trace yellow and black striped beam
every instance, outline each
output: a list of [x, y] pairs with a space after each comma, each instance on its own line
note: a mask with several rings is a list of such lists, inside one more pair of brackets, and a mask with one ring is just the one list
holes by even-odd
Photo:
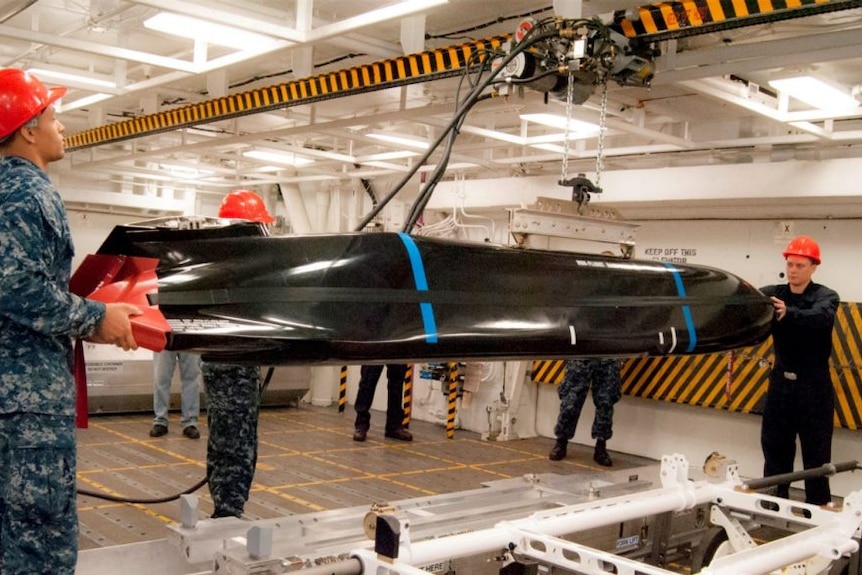
[[709, 33], [733, 28], [808, 16], [816, 14], [862, 7], [862, 0], [682, 0], [656, 3], [640, 7], [634, 13], [623, 10], [614, 12], [614, 22], [613, 27], [629, 38], [636, 38], [645, 42]]
[[[626, 395], [735, 412], [761, 414], [773, 358], [771, 339], [758, 345], [724, 353], [684, 356], [635, 358], [625, 361], [622, 371], [622, 388]], [[830, 364], [836, 395], [835, 426], [852, 430], [862, 429], [862, 303], [842, 303], [838, 310], [833, 338], [833, 352]], [[533, 381], [555, 384], [561, 383], [565, 372], [565, 362], [561, 360], [540, 360], [533, 363]]]
[[65, 138], [66, 150], [71, 151], [217, 121], [371, 91], [414, 83], [431, 81], [456, 75], [478, 65], [501, 47], [509, 36], [497, 36], [460, 45], [423, 52], [257, 89], [90, 129]]

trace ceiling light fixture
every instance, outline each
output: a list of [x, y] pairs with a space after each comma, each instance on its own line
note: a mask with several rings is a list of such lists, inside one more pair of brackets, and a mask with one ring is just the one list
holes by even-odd
[[369, 133], [368, 137], [389, 143], [396, 144], [416, 149], [428, 149], [430, 144], [426, 141], [396, 134], [386, 133]]
[[385, 152], [363, 156], [356, 158], [357, 163], [361, 163], [375, 161], [387, 161], [399, 159], [404, 159], [418, 156], [419, 152], [406, 151], [397, 151]]
[[308, 159], [289, 152], [281, 152], [262, 150], [249, 150], [242, 153], [243, 156], [250, 158], [281, 165], [286, 165], [294, 167], [302, 167], [314, 163], [314, 160]]
[[449, 0], [402, 0], [399, 2], [367, 11], [332, 24], [326, 25], [313, 31], [308, 38], [309, 41], [344, 33], [371, 25], [413, 15], [434, 7], [447, 4]]
[[846, 110], [858, 107], [860, 103], [849, 93], [841, 90], [821, 80], [811, 76], [802, 76], [771, 80], [768, 84], [777, 90], [811, 106], [824, 111]]
[[252, 49], [260, 49], [279, 41], [272, 37], [183, 15], [166, 12], [160, 12], [142, 23], [146, 28], [177, 36], [203, 41], [209, 44], [213, 44], [241, 50]]
[[591, 137], [597, 135], [600, 131], [600, 126], [593, 123], [570, 118], [567, 122], [565, 117], [553, 114], [543, 113], [536, 113], [534, 114], [525, 114], [519, 115], [520, 119], [549, 127], [556, 128], [563, 130], [567, 129], [570, 137]]
[[[468, 162], [454, 162], [446, 165], [446, 169], [451, 170], [459, 170], [463, 169], [476, 168], [480, 166], [474, 163]], [[435, 163], [434, 165], [423, 165], [417, 170], [421, 173], [426, 172], [430, 172], [438, 168]]]
[[182, 165], [170, 164], [159, 164], [160, 169], [165, 171], [175, 178], [183, 180], [193, 179], [213, 175], [216, 173], [212, 170], [202, 169], [201, 168]]
[[78, 86], [101, 88], [117, 88], [116, 82], [108, 77], [98, 77], [94, 75], [88, 75], [83, 72], [77, 72], [45, 68], [29, 68], [27, 71], [31, 73], [41, 80], [46, 78]]
[[103, 93], [97, 93], [83, 97], [68, 103], [68, 104], [59, 105], [57, 111], [61, 113], [82, 108], [104, 101], [113, 97], [112, 95]]

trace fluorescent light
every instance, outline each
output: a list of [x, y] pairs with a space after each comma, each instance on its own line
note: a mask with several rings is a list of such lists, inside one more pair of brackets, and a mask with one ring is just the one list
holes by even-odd
[[298, 156], [289, 152], [280, 152], [261, 150], [250, 150], [243, 152], [243, 156], [267, 162], [295, 167], [300, 167], [314, 163], [314, 160]]
[[[533, 144], [532, 147], [538, 149], [555, 153], [562, 154], [564, 153], [564, 147], [559, 145], [553, 144]], [[576, 151], [570, 149], [569, 152], [570, 155]]]
[[600, 126], [593, 123], [570, 118], [567, 122], [565, 117], [553, 114], [543, 113], [536, 113], [534, 114], [524, 114], [520, 115], [520, 119], [530, 122], [563, 130], [567, 129], [570, 136], [576, 135], [582, 137], [596, 135], [600, 132]]
[[29, 68], [28, 71], [40, 79], [47, 78], [64, 82], [100, 88], [116, 88], [117, 86], [115, 81], [81, 73], [43, 68]]
[[191, 17], [167, 12], [161, 12], [143, 22], [145, 27], [151, 29], [174, 35], [203, 41], [207, 43], [243, 50], [251, 48], [258, 49], [278, 42], [275, 38], [229, 26], [206, 21]]
[[438, 6], [448, 3], [448, 0], [402, 0], [401, 2], [391, 5], [367, 11], [357, 16], [346, 19], [351, 25], [364, 26], [374, 24], [385, 21], [404, 17]]
[[103, 93], [97, 93], [76, 100], [64, 105], [58, 106], [58, 112], [63, 112], [81, 108], [112, 98], [112, 95]]
[[419, 153], [405, 150], [406, 151], [397, 151], [385, 152], [363, 156], [356, 158], [356, 163], [361, 163], [375, 161], [387, 161], [415, 157], [419, 155]]
[[426, 141], [396, 134], [386, 133], [371, 133], [367, 136], [382, 141], [418, 149], [428, 149], [430, 144]]
[[809, 76], [801, 76], [768, 81], [770, 86], [794, 98], [821, 110], [844, 110], [858, 107], [859, 103], [853, 96], [819, 79]]
[[370, 10], [334, 23], [312, 30], [307, 39], [309, 42], [346, 33], [363, 27], [387, 21], [406, 17], [440, 5], [447, 4], [449, 0], [404, 0], [379, 8]]
[[159, 167], [178, 179], [193, 179], [213, 175], [215, 171], [182, 165], [166, 164], [160, 164]]
[[[466, 162], [457, 162], [453, 163], [446, 164], [446, 170], [455, 170], [472, 168], [479, 167], [479, 165], [474, 163]], [[418, 170], [420, 172], [430, 172], [438, 168], [435, 163], [434, 165], [425, 165], [421, 166]]]

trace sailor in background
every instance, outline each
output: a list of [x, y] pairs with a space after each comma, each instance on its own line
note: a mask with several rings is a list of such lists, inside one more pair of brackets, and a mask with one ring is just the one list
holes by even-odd
[[[764, 477], [793, 472], [797, 435], [800, 443], [804, 469], [819, 467], [831, 461], [831, 447], [834, 423], [834, 407], [835, 395], [828, 362], [832, 352], [832, 333], [840, 296], [828, 287], [813, 282], [812, 277], [821, 261], [819, 244], [810, 237], [800, 235], [791, 241], [783, 253], [786, 263], [787, 284], [765, 286], [760, 290], [774, 302], [775, 314], [772, 326], [772, 336], [775, 358], [763, 412], [761, 442], [764, 458]], [[805, 501], [810, 504], [823, 505], [832, 502], [828, 476], [805, 480]], [[777, 496], [789, 497], [789, 484], [778, 485]]]
[[[408, 368], [407, 364], [387, 364], [387, 402], [386, 421], [384, 431], [385, 437], [404, 441], [412, 441], [412, 434], [403, 427], [404, 412], [403, 405], [403, 388], [405, 376]], [[355, 405], [356, 417], [353, 439], [360, 442], [365, 441], [370, 427], [371, 416], [370, 411], [373, 401], [377, 384], [383, 369], [383, 365], [362, 365], [361, 373]]]
[[[259, 416], [261, 385], [261, 370], [258, 366], [205, 362], [201, 363], [207, 407], [207, 421], [209, 432], [207, 447], [207, 482], [214, 505], [213, 518], [226, 517], [241, 517], [248, 499], [256, 467], [258, 443], [257, 429]], [[218, 214], [220, 218], [248, 220], [270, 225], [276, 220], [268, 212], [262, 199], [251, 190], [236, 190], [229, 193], [222, 202]]]
[[200, 435], [197, 425], [200, 409], [200, 393], [199, 384], [201, 377], [201, 360], [199, 355], [186, 352], [167, 351], [155, 352], [153, 360], [154, 382], [154, 418], [152, 427], [149, 433], [150, 437], [160, 437], [168, 434], [168, 414], [170, 405], [171, 383], [175, 369], [179, 365], [181, 384], [181, 425], [183, 435], [190, 439], [198, 439]]
[[612, 461], [606, 449], [606, 442], [612, 437], [613, 416], [614, 406], [621, 398], [620, 360], [608, 358], [589, 358], [568, 361], [564, 379], [557, 390], [560, 400], [560, 411], [554, 431], [557, 440], [549, 454], [549, 460], [557, 461], [566, 457], [568, 443], [574, 436], [577, 425], [588, 392], [591, 388], [595, 412], [591, 433], [596, 442], [593, 459], [599, 466], [612, 467]]
[[[606, 443], [613, 435], [613, 418], [614, 406], [621, 398], [621, 360], [609, 358], [589, 358], [568, 361], [564, 380], [557, 389], [560, 400], [560, 409], [555, 429], [556, 442], [549, 454], [549, 459], [555, 461], [561, 460], [566, 457], [568, 443], [574, 436], [580, 415], [589, 390], [591, 389], [595, 412], [591, 433], [592, 438], [596, 441], [593, 458], [595, 462], [604, 467], [612, 467], [612, 461], [606, 449]], [[578, 186], [573, 191], [573, 200], [581, 202], [584, 194], [588, 199], [588, 191], [597, 189], [580, 174], [575, 181], [586, 187], [578, 196]], [[614, 256], [612, 251], [603, 251], [602, 256]]]

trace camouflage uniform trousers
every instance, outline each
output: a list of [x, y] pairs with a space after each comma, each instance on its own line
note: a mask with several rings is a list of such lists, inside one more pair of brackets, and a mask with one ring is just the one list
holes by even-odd
[[77, 561], [78, 531], [76, 500], [76, 451], [74, 417], [26, 413], [0, 414], [0, 575], [73, 575]]
[[241, 516], [249, 496], [256, 466], [258, 441], [257, 430], [259, 413], [261, 372], [259, 367], [222, 364], [203, 362], [202, 369], [207, 405], [207, 420], [209, 431], [207, 450], [207, 480], [214, 507], [212, 517]]
[[564, 381], [558, 386], [558, 394], [560, 398], [560, 411], [554, 432], [558, 439], [567, 441], [573, 438], [576, 428], [588, 391], [592, 388], [592, 398], [596, 409], [591, 431], [592, 439], [611, 440], [614, 406], [621, 397], [620, 363], [617, 359], [602, 359], [569, 360]]

